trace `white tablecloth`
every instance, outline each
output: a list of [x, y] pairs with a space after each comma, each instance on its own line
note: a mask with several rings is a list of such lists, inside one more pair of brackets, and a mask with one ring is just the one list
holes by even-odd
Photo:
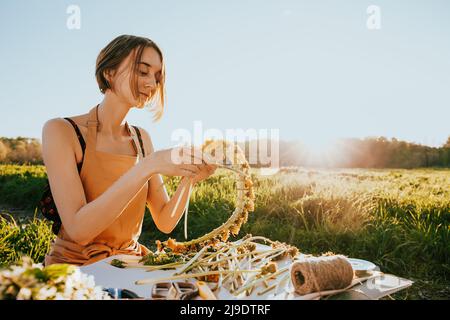
[[[114, 259], [120, 259], [131, 256], [115, 255], [92, 264], [80, 268], [82, 272], [94, 276], [95, 283], [105, 288], [118, 288], [130, 290], [145, 298], [150, 299], [153, 284], [136, 285], [135, 281], [143, 279], [154, 279], [168, 277], [174, 274], [178, 270], [157, 270], [148, 272], [144, 269], [140, 268], [118, 268], [111, 265], [110, 261]], [[366, 281], [356, 285], [352, 288], [352, 292], [358, 294], [360, 298], [377, 299], [408, 287], [413, 283], [410, 280], [404, 279], [391, 275], [387, 275], [375, 272], [375, 276]], [[263, 284], [253, 290], [252, 294], [248, 296], [240, 296], [239, 299], [267, 300], [268, 299], [291, 299], [304, 300], [319, 299], [321, 295], [316, 293], [305, 296], [300, 296], [293, 293], [291, 280], [288, 280], [286, 286], [279, 287], [277, 292], [271, 291], [261, 295], [257, 294], [264, 289]], [[237, 299], [227, 290], [222, 288], [214, 292], [218, 299], [228, 300], [233, 299]], [[279, 268], [288, 265], [290, 262], [289, 258], [281, 261], [277, 262]], [[265, 248], [269, 249], [270, 247], [263, 245], [258, 245], [258, 249]], [[281, 275], [288, 275], [288, 271]], [[359, 283], [355, 279], [354, 283]], [[300, 258], [304, 257], [300, 254]], [[351, 295], [348, 299], [352, 299]]]

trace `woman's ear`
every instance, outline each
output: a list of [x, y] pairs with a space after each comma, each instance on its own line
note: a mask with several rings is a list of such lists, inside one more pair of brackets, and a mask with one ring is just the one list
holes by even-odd
[[109, 82], [107, 83], [111, 83], [112, 75], [111, 70], [104, 70], [103, 73], [104, 78]]
[[115, 74], [112, 70], [108, 69], [109, 70], [105, 70], [104, 69], [103, 74], [108, 83], [110, 88], [112, 89], [113, 85], [113, 81], [114, 75]]

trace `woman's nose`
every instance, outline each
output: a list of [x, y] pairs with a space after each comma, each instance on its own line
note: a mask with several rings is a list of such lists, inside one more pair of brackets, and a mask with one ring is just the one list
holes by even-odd
[[151, 89], [149, 90], [154, 90], [156, 86], [156, 83], [155, 82], [151, 83], [148, 83], [143, 86], [148, 89], [149, 88]]
[[155, 75], [150, 72], [145, 76], [144, 83], [144, 88], [146, 88], [146, 89], [150, 87], [152, 91], [153, 90], [156, 88], [156, 82]]

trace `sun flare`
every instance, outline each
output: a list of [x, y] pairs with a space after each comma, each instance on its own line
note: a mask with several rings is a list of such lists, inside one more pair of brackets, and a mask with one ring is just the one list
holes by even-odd
[[316, 137], [307, 140], [303, 140], [303, 144], [304, 152], [306, 156], [308, 164], [312, 165], [321, 166], [328, 166], [332, 165], [335, 161], [339, 159], [343, 156], [338, 147], [337, 141], [331, 138], [321, 137]]

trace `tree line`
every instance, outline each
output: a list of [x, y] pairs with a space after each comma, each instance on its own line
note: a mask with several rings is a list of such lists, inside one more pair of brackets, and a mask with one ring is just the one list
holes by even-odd
[[0, 163], [29, 164], [43, 164], [41, 144], [39, 140], [34, 138], [19, 137], [15, 138], [10, 138], [0, 137]]
[[[450, 167], [450, 135], [447, 142], [440, 147], [433, 147], [402, 141], [395, 138], [389, 139], [382, 137], [372, 137], [361, 139], [340, 139], [330, 148], [314, 152], [300, 141], [279, 141], [279, 166], [307, 166], [358, 168], [406, 168], [429, 167]], [[43, 164], [41, 143], [38, 139], [22, 137], [12, 138], [0, 137], [0, 163], [27, 164]], [[250, 142], [240, 144], [249, 160]], [[271, 157], [270, 141], [267, 141], [267, 156]], [[256, 167], [262, 166], [259, 162], [251, 164]]]
[[[431, 167], [450, 167], [450, 135], [447, 142], [440, 147], [432, 147], [424, 145], [402, 141], [395, 138], [388, 139], [384, 137], [371, 137], [360, 139], [355, 138], [339, 139], [333, 144], [326, 148], [311, 148], [300, 141], [280, 141], [279, 146], [279, 163], [281, 167], [297, 166], [308, 167], [353, 168], [408, 168]], [[242, 143], [241, 147], [245, 152], [249, 160], [250, 142]], [[270, 141], [267, 141], [267, 155], [271, 159], [270, 145]], [[255, 166], [264, 167], [264, 164], [258, 162]]]

